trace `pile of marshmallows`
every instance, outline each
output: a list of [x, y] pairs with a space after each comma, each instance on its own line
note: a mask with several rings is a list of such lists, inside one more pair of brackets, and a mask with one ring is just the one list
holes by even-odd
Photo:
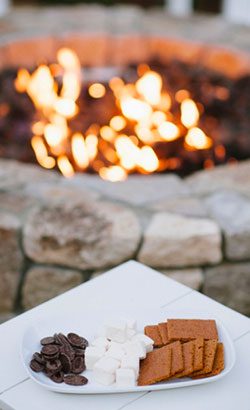
[[147, 353], [153, 350], [153, 340], [145, 335], [136, 331], [136, 320], [115, 319], [110, 321], [104, 325], [102, 335], [97, 337], [85, 351], [85, 361], [87, 370], [93, 370], [93, 377], [96, 382], [106, 386], [116, 383], [116, 387], [126, 388], [136, 386], [139, 371], [140, 359], [144, 359]]

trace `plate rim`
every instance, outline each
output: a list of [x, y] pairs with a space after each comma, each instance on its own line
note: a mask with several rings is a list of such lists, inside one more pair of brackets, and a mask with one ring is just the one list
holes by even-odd
[[[24, 330], [21, 343], [20, 350], [21, 361], [29, 378], [39, 385], [47, 390], [63, 394], [108, 394], [131, 393], [162, 390], [166, 390], [185, 387], [189, 387], [214, 382], [226, 376], [234, 367], [236, 360], [236, 355], [234, 343], [227, 329], [221, 320], [215, 315], [211, 314], [207, 311], [200, 312], [194, 311], [187, 311], [183, 312], [177, 309], [171, 310], [166, 305], [165, 307], [153, 308], [147, 308], [149, 307], [139, 309], [139, 311], [143, 311], [147, 310], [151, 312], [156, 311], [161, 312], [166, 311], [166, 315], [170, 315], [168, 318], [174, 317], [174, 313], [178, 315], [182, 314], [184, 319], [192, 318], [192, 316], [198, 319], [207, 318], [214, 319], [218, 323], [219, 327], [223, 332], [226, 337], [226, 348], [230, 354], [231, 361], [227, 367], [219, 374], [214, 376], [197, 379], [190, 379], [182, 381], [168, 383], [169, 381], [151, 385], [143, 386], [138, 386], [138, 385], [128, 388], [119, 388], [114, 385], [113, 390], [109, 389], [113, 386], [108, 386], [106, 390], [104, 385], [99, 388], [92, 388], [88, 390], [87, 385], [83, 386], [73, 386], [57, 384], [51, 385], [44, 382], [36, 378], [30, 368], [26, 365], [24, 353], [24, 342], [26, 334], [33, 328], [37, 327], [37, 321], [32, 321]], [[113, 313], [112, 309], [104, 310]], [[52, 317], [62, 317], [59, 315], [55, 315]], [[93, 308], [91, 312], [96, 311]]]

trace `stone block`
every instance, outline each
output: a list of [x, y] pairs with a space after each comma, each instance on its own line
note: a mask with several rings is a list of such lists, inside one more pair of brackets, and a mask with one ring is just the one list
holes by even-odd
[[233, 78], [237, 78], [244, 75], [248, 74], [250, 71], [250, 56], [246, 53], [237, 51], [232, 49], [215, 46], [207, 47], [209, 46], [205, 47], [201, 57], [202, 58], [202, 62], [205, 66], [214, 71], [218, 71], [218, 72]]
[[185, 179], [187, 185], [193, 194], [202, 196], [207, 195], [213, 193], [217, 191], [226, 190], [231, 190], [243, 193], [250, 196], [250, 159], [245, 161], [240, 162], [233, 164], [228, 164], [215, 167], [217, 168], [202, 170], [197, 172]]
[[193, 42], [188, 42], [188, 41], [169, 38], [164, 37], [152, 36], [148, 40], [151, 58], [155, 58], [159, 59], [163, 64], [172, 60], [178, 60], [189, 63], [195, 63], [199, 60], [202, 50], [203, 46], [201, 44]]
[[207, 217], [208, 213], [206, 208], [202, 200], [198, 198], [190, 197], [183, 197], [179, 198], [171, 198], [163, 200], [159, 200], [149, 204], [150, 208], [155, 211], [160, 211], [173, 213], [178, 214], [185, 216], [196, 217]]
[[68, 47], [75, 51], [80, 61], [83, 66], [102, 66], [108, 64], [107, 55], [108, 45], [109, 39], [106, 34], [102, 34], [96, 35], [97, 34], [77, 33], [69, 33], [64, 35], [59, 38], [59, 45], [61, 42], [61, 47]]
[[220, 266], [207, 268], [205, 270], [205, 277], [203, 291], [205, 294], [221, 303], [226, 305], [246, 315], [250, 316], [250, 263], [242, 263], [232, 264], [226, 263]]
[[17, 294], [19, 283], [20, 273], [17, 271], [3, 271], [1, 267], [0, 268], [0, 313], [8, 313], [13, 311]]
[[79, 183], [81, 182], [83, 186], [94, 190], [111, 199], [113, 199], [126, 202], [132, 205], [142, 205], [168, 198], [182, 197], [188, 195], [189, 191], [188, 187], [182, 179], [175, 175], [149, 175], [145, 176], [141, 175], [139, 176], [133, 175], [129, 176], [126, 180], [114, 183], [109, 181], [102, 180], [99, 176], [87, 175], [78, 175], [77, 179]]
[[162, 270], [161, 272], [168, 277], [189, 287], [195, 290], [199, 290], [202, 286], [203, 282], [203, 277], [202, 270], [198, 268], [190, 268], [192, 269], [172, 270]]
[[88, 203], [76, 204], [68, 203], [58, 206], [45, 206], [32, 212], [29, 216], [24, 227], [24, 248], [26, 253], [29, 257], [37, 262], [46, 263], [50, 263], [83, 269], [91, 269], [108, 267], [122, 262], [133, 257], [138, 247], [141, 235], [140, 227], [136, 216], [132, 211], [122, 206], [111, 203], [98, 201], [98, 203]]
[[22, 188], [29, 183], [34, 183], [40, 181], [58, 181], [59, 177], [57, 173], [40, 168], [38, 165], [24, 164], [17, 161], [4, 159], [0, 159], [0, 190], [8, 190], [13, 189]]
[[217, 224], [211, 220], [207, 219], [194, 219], [168, 213], [158, 213], [153, 216], [149, 225], [144, 234], [144, 239], [138, 257], [139, 261], [151, 266], [158, 267], [184, 267], [218, 263], [222, 259], [221, 244], [221, 235]]
[[219, 192], [210, 196], [205, 202], [209, 213], [216, 221], [223, 231], [225, 239], [225, 253], [227, 258], [233, 260], [250, 259], [250, 199], [234, 192]]
[[37, 266], [33, 267], [26, 273], [24, 285], [22, 291], [22, 303], [24, 308], [28, 309], [40, 304], [56, 296], [61, 294], [74, 287], [79, 285], [82, 281], [82, 276], [80, 272], [72, 270], [61, 269], [57, 267], [47, 267]]
[[124, 65], [133, 63], [137, 64], [138, 63], [144, 63], [148, 61], [150, 57], [150, 53], [148, 41], [147, 37], [138, 35], [133, 35], [119, 36], [110, 38], [110, 41], [108, 59], [111, 65]]
[[9, 65], [15, 67], [25, 67], [30, 68], [44, 62], [55, 62], [56, 58], [56, 40], [51, 36], [49, 37], [36, 37], [21, 39], [6, 44], [6, 57]]
[[21, 251], [20, 240], [20, 231], [21, 225], [19, 219], [15, 216], [7, 212], [0, 211], [0, 269], [0, 276], [2, 271], [5, 275], [6, 272], [16, 272], [20, 271], [23, 261], [23, 256]]

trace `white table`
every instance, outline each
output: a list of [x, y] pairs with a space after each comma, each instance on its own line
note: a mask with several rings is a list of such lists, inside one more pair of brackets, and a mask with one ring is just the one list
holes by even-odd
[[[250, 410], [250, 319], [208, 298], [203, 295], [160, 274], [155, 271], [136, 262], [130, 261], [93, 280], [88, 282], [5, 323], [0, 326], [0, 409], [31, 410], [77, 410], [81, 409], [92, 410], [140, 410], [168, 410], [209, 410], [213, 409], [232, 410], [239, 408], [243, 410]], [[55, 313], [68, 313], [77, 307], [81, 307], [83, 313], [92, 306], [100, 308], [110, 306], [118, 309], [122, 306], [139, 306], [144, 306], [168, 310], [187, 310], [208, 312], [221, 320], [228, 329], [234, 342], [236, 351], [236, 364], [231, 373], [217, 382], [191, 387], [155, 392], [143, 392], [128, 394], [100, 395], [66, 395], [49, 392], [37, 385], [27, 377], [19, 356], [19, 352], [22, 336], [30, 321], [36, 319], [45, 319]]]

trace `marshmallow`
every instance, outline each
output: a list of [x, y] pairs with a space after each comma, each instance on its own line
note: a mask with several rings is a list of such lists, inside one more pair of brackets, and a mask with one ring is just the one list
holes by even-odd
[[118, 342], [119, 343], [123, 343], [126, 341], [127, 337], [127, 324], [125, 320], [120, 320], [116, 319], [116, 320], [109, 321], [104, 327], [105, 336], [112, 341]]
[[128, 341], [128, 342], [124, 344], [125, 353], [128, 355], [140, 357], [138, 358], [143, 359], [146, 357], [146, 349], [145, 345], [138, 340], [134, 340], [132, 341]]
[[96, 362], [103, 357], [106, 351], [107, 350], [103, 347], [96, 347], [88, 346], [85, 351], [85, 361], [86, 367], [88, 370], [92, 370]]
[[133, 329], [127, 328], [127, 339], [129, 340], [134, 336], [136, 335], [136, 331]]
[[140, 361], [138, 356], [126, 355], [122, 358], [121, 363], [121, 369], [132, 369], [134, 372], [137, 379], [139, 373], [139, 369]]
[[110, 343], [107, 338], [103, 336], [100, 336], [98, 337], [92, 341], [91, 345], [97, 347], [104, 347], [106, 351], [109, 348], [110, 344]]
[[125, 322], [126, 322], [127, 326], [129, 329], [133, 329], [135, 332], [137, 328], [137, 323], [135, 319], [131, 318], [124, 318]]
[[115, 382], [116, 372], [120, 365], [119, 361], [111, 357], [103, 357], [103, 358], [96, 362], [94, 366], [93, 373], [94, 380], [99, 383], [107, 386]]
[[108, 350], [105, 355], [105, 356], [114, 358], [115, 359], [120, 361], [125, 354], [125, 352], [122, 346], [124, 345], [120, 344], [116, 344], [119, 346], [114, 345], [111, 344], [110, 348]]
[[131, 387], [136, 385], [136, 379], [134, 371], [131, 369], [117, 369], [116, 372], [116, 386], [119, 387]]
[[137, 333], [139, 334], [134, 335], [131, 340], [134, 341], [136, 340], [140, 342], [145, 346], [146, 350], [147, 353], [152, 351], [153, 350], [153, 346], [154, 342], [151, 338], [141, 333]]

